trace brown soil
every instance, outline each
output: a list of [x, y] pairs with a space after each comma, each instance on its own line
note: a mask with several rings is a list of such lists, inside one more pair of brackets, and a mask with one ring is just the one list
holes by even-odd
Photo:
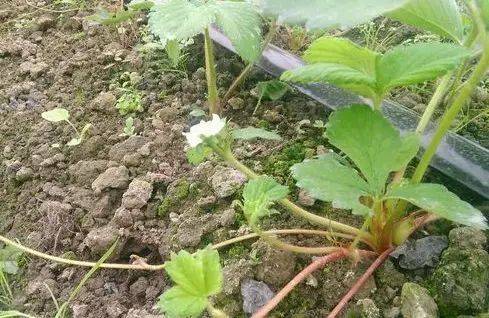
[[[193, 168], [186, 160], [182, 133], [196, 120], [188, 114], [197, 106], [204, 108], [206, 87], [200, 38], [190, 47], [186, 68], [181, 72], [162, 71], [165, 53], [143, 54], [136, 50], [143, 24], [126, 25], [126, 35], [120, 36], [115, 29], [94, 25], [85, 19], [89, 11], [45, 12], [28, 5], [24, 0], [0, 0], [0, 116], [0, 148], [2, 152], [1, 175], [0, 232], [35, 249], [54, 255], [63, 255], [82, 260], [97, 260], [116, 236], [121, 236], [120, 244], [110, 262], [128, 263], [132, 254], [144, 257], [150, 264], [163, 263], [172, 251], [183, 249], [192, 251], [248, 231], [240, 211], [231, 209], [233, 199], [239, 199], [239, 192], [227, 198], [217, 198], [212, 188], [210, 178], [223, 167], [213, 160]], [[225, 116], [239, 126], [253, 125], [276, 129], [286, 142], [240, 144], [235, 152], [250, 165], [286, 183], [292, 183], [284, 174], [288, 166], [316, 153], [318, 146], [327, 147], [315, 128], [304, 126], [305, 134], [300, 136], [295, 128], [301, 120], [326, 119], [322, 106], [294, 92], [277, 102], [264, 102], [259, 118], [251, 115], [257, 100], [250, 92], [255, 83], [266, 78], [257, 69], [238, 96], [244, 101], [242, 110], [228, 110]], [[83, 288], [80, 294], [70, 305], [73, 317], [155, 317], [157, 297], [172, 284], [163, 272], [100, 270]], [[245, 278], [254, 278], [265, 282], [276, 291], [310, 261], [310, 257], [296, 256], [272, 250], [260, 243], [246, 242], [221, 251], [226, 277], [225, 293], [217, 299], [233, 317], [242, 317], [239, 283]], [[87, 268], [67, 267], [30, 256], [12, 282], [14, 300], [10, 307], [40, 317], [52, 317], [56, 310], [50, 291], [59, 302], [64, 301], [86, 272]], [[293, 293], [277, 310], [275, 317], [291, 317], [294, 313], [306, 317], [318, 317], [326, 313], [354, 281], [365, 265], [355, 268], [345, 261], [314, 275], [314, 279]], [[142, 92], [144, 111], [137, 114], [135, 122], [137, 137], [120, 137], [125, 121], [115, 107], [123, 72], [133, 73], [134, 85]], [[41, 112], [62, 106], [70, 111], [72, 121], [79, 129], [88, 122], [94, 126], [81, 146], [70, 148], [63, 145], [74, 136], [68, 125], [49, 123], [40, 117]], [[398, 305], [399, 287], [372, 280], [359, 298], [373, 297], [382, 309]], [[225, 89], [244, 65], [236, 56], [219, 49], [217, 53], [219, 86]], [[282, 215], [273, 217], [264, 225], [269, 228], [291, 228], [308, 225], [283, 211]], [[314, 210], [358, 226], [359, 219], [325, 205], [316, 204]], [[322, 242], [306, 237], [293, 237], [290, 242], [312, 246]], [[273, 164], [267, 159], [271, 154], [282, 161]], [[161, 207], [166, 198], [171, 206], [162, 212]], [[128, 204], [128, 186], [135, 199]], [[51, 3], [41, 2], [38, 6], [54, 8]], [[137, 199], [149, 195], [141, 204]], [[51, 147], [60, 142], [61, 148]], [[96, 4], [87, 2], [92, 9]]]

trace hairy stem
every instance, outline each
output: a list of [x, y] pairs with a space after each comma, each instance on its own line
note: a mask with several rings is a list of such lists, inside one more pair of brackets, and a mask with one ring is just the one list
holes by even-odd
[[[10, 245], [26, 253], [45, 259], [52, 261], [69, 265], [88, 267], [93, 267], [98, 264], [96, 262], [82, 261], [78, 261], [54, 256], [34, 250], [0, 235], [0, 241], [8, 245]], [[353, 239], [353, 236], [347, 234], [327, 231], [300, 229], [285, 229], [283, 230], [278, 230], [264, 231], [263, 233], [274, 235], [293, 235], [297, 234], [310, 235], [318, 235], [323, 236], [329, 239], [333, 237], [339, 237], [349, 239]], [[135, 264], [125, 264], [103, 263], [98, 267], [103, 268], [133, 270], [145, 270], [154, 271], [163, 270], [165, 266], [164, 264], [153, 265], [147, 264], [143, 264], [139, 265]], [[259, 235], [255, 233], [250, 234], [237, 237], [212, 245], [211, 248], [218, 249], [243, 241], [259, 237]]]
[[224, 104], [233, 96], [235, 92], [244, 82], [253, 68], [254, 64], [255, 63], [250, 63], [246, 65], [246, 66], [239, 75], [233, 82], [226, 93], [225, 94], [223, 98], [223, 102]]
[[471, 96], [474, 90], [485, 75], [489, 67], [489, 41], [485, 39], [484, 48], [484, 52], [474, 71], [470, 77], [462, 87], [452, 103], [442, 118], [438, 127], [433, 136], [431, 141], [421, 159], [413, 175], [412, 180], [413, 183], [419, 183], [422, 179], [435, 153], [443, 138], [450, 128], [454, 120], [462, 108]]
[[270, 234], [262, 232], [258, 229], [254, 230], [264, 241], [277, 248], [286, 251], [295, 253], [306, 254], [312, 254], [323, 255], [328, 254], [337, 250], [341, 248], [337, 247], [304, 247], [290, 244], [282, 241]]
[[327, 317], [328, 318], [333, 318], [337, 317], [346, 306], [350, 300], [360, 289], [363, 285], [379, 266], [381, 266], [386, 259], [388, 259], [389, 254], [395, 249], [391, 247], [383, 252], [370, 266], [367, 270], [356, 282], [350, 289], [347, 293], [340, 301]]
[[441, 102], [448, 91], [450, 87], [451, 77], [452, 79], [453, 72], [450, 72], [443, 77], [438, 85], [421, 118], [416, 129], [416, 133], [420, 135], [424, 132], [432, 117], [436, 109]]
[[325, 256], [316, 259], [299, 273], [285, 286], [264, 306], [257, 312], [251, 318], [263, 318], [267, 316], [289, 293], [300, 283], [305, 279], [312, 273], [319, 269], [324, 267], [327, 264], [346, 257], [349, 255], [349, 251], [345, 249], [340, 250]]
[[[233, 82], [226, 93], [223, 98], [223, 103], [226, 103], [234, 94], [237, 88], [243, 84], [245, 80], [246, 80], [254, 65], [254, 63], [252, 62], [246, 66], [240, 74]], [[279, 26], [273, 21], [268, 32], [265, 37], [260, 55], [260, 58], [267, 47], [274, 37]]]
[[205, 48], [205, 56], [206, 76], [208, 91], [208, 98], [209, 110], [210, 114], [220, 114], [221, 112], [219, 103], [219, 99], [217, 89], [217, 80], [214, 55], [212, 39], [211, 38], [207, 27], [204, 32]]
[[80, 138], [80, 135], [76, 127], [70, 120], [66, 119], [66, 121], [69, 125], [74, 131], [78, 138]]
[[[363, 241], [371, 242], [371, 235], [356, 228], [327, 218], [316, 215], [307, 211], [293, 203], [287, 199], [283, 199], [277, 202], [290, 211], [295, 215], [303, 218], [314, 224], [320, 225], [354, 235], [360, 235]], [[219, 149], [213, 149], [225, 159], [228, 164], [245, 174], [248, 178], [253, 179], [258, 177], [258, 175], [235, 158], [232, 153], [223, 151]]]

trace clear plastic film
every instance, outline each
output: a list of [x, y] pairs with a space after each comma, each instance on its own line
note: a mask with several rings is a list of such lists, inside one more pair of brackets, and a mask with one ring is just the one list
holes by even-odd
[[[462, 136], [449, 132], [445, 137], [439, 147], [435, 156], [431, 162], [431, 166], [486, 198], [489, 199], [489, 150], [473, 142]], [[314, 84], [304, 85], [294, 85], [298, 90], [333, 110], [354, 103], [367, 102], [360, 97], [328, 84]], [[278, 77], [285, 71], [302, 66], [304, 62], [299, 58], [273, 45], [268, 45], [257, 65], [259, 67], [271, 75]], [[385, 116], [403, 132], [414, 131], [420, 118], [417, 113], [395, 102], [385, 101], [382, 108]], [[230, 41], [218, 29], [212, 29], [211, 34], [212, 39], [230, 51], [235, 51]], [[426, 147], [430, 140], [435, 127], [431, 122], [422, 138], [422, 146]]]

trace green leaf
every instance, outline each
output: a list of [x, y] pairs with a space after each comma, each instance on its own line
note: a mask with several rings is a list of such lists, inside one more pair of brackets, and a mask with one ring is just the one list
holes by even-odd
[[165, 45], [170, 40], [182, 41], [187, 40], [202, 32], [213, 23], [217, 24], [228, 37], [236, 49], [239, 55], [246, 61], [251, 62], [255, 61], [261, 54], [261, 18], [251, 4], [246, 2], [224, 1], [216, 1], [212, 0], [206, 1], [170, 0], [166, 2], [157, 4], [153, 6], [149, 15], [148, 24], [151, 32], [159, 37], [161, 42]]
[[166, 42], [165, 50], [171, 62], [172, 66], [176, 68], [179, 64], [181, 59], [181, 55], [182, 51], [180, 42], [176, 40], [170, 40]]
[[199, 317], [205, 309], [207, 305], [208, 301], [206, 297], [202, 297], [194, 295], [189, 293], [185, 290], [178, 286], [171, 288], [163, 294], [160, 297], [157, 305], [160, 309], [165, 315], [165, 317], [171, 318], [192, 317]]
[[163, 3], [155, 4], [151, 9], [148, 20], [148, 25], [151, 32], [159, 37], [164, 46], [170, 40], [176, 40], [178, 41], [187, 40], [202, 32], [206, 28], [215, 21], [216, 17], [215, 7], [208, 4], [194, 1], [180, 0], [170, 0]]
[[194, 147], [187, 150], [187, 158], [190, 163], [194, 165], [197, 165], [205, 161], [208, 156], [213, 153], [212, 149], [208, 147], [203, 144], [200, 144], [196, 147]]
[[[221, 289], [222, 281], [221, 267], [219, 261], [219, 253], [215, 250], [209, 249], [199, 250], [194, 256], [185, 251], [181, 251], [177, 254], [173, 254], [170, 261], [167, 262], [165, 269], [174, 282], [180, 287], [192, 295], [207, 297], [219, 293]], [[210, 265], [213, 268], [205, 268]]]
[[246, 2], [221, 1], [215, 4], [216, 12], [216, 22], [219, 27], [230, 40], [238, 53], [246, 62], [255, 62], [261, 55], [261, 31], [260, 27], [261, 23], [261, 19], [258, 13], [252, 5]]
[[1, 249], [0, 250], [0, 270], [6, 273], [11, 274], [15, 274], [17, 273], [19, 268], [18, 265], [18, 261], [21, 256], [23, 252], [9, 245], [7, 245]]
[[400, 22], [414, 26], [451, 39], [461, 44], [464, 36], [464, 29], [461, 11], [456, 0], [411, 0], [404, 6], [399, 9], [387, 14], [387, 16]]
[[288, 193], [288, 187], [280, 185], [272, 178], [268, 176], [260, 176], [258, 178], [248, 181], [243, 190], [243, 211], [248, 221], [251, 225], [255, 225], [259, 220], [259, 219], [270, 215], [270, 211], [269, 209], [273, 202], [280, 200], [286, 197]]
[[383, 97], [392, 88], [418, 83], [433, 79], [448, 72], [460, 64], [461, 60], [469, 56], [469, 51], [461, 46], [441, 43], [424, 43], [405, 46], [399, 46], [382, 55], [368, 49], [360, 47], [348, 40], [329, 37], [324, 37], [315, 41], [305, 53], [304, 60], [311, 64], [283, 73], [281, 79], [300, 83], [323, 82], [330, 83], [369, 98]]
[[317, 63], [316, 64], [308, 65], [292, 70], [287, 71], [282, 74], [281, 80], [302, 83], [330, 83], [342, 88], [359, 94], [366, 97], [371, 97], [375, 96], [375, 79], [357, 70], [339, 64]]
[[338, 110], [330, 116], [325, 135], [331, 144], [335, 146], [345, 153], [355, 164], [360, 170], [370, 186], [370, 193], [379, 195], [383, 194], [387, 178], [390, 172], [398, 170], [413, 158], [417, 152], [419, 147], [419, 140], [412, 135], [405, 137], [401, 137], [398, 130], [394, 128], [390, 122], [384, 118], [380, 112], [376, 111], [365, 105], [352, 105], [352, 106]]
[[166, 262], [165, 270], [177, 286], [173, 287], [162, 295], [158, 304], [159, 308], [169, 317], [196, 317], [200, 315], [207, 305], [207, 298], [220, 292], [222, 288], [222, 273], [218, 251], [207, 248], [208, 249], [200, 250], [193, 255], [185, 251], [181, 251], [177, 254], [172, 254], [171, 260]]
[[88, 16], [87, 19], [98, 23], [102, 25], [114, 25], [119, 24], [125, 21], [129, 20], [134, 17], [137, 11], [129, 10], [122, 10], [111, 12], [104, 8], [96, 8], [95, 14]]
[[281, 81], [277, 80], [271, 80], [269, 81], [264, 81], [257, 84], [258, 95], [266, 99], [274, 101], [278, 100], [284, 96], [288, 91], [290, 89], [289, 85]]
[[361, 72], [371, 77], [375, 77], [376, 62], [380, 54], [367, 48], [361, 47], [349, 40], [348, 39], [326, 36], [320, 38], [313, 42], [303, 55], [304, 60], [309, 63], [331, 63], [344, 65]]
[[476, 0], [476, 2], [480, 10], [482, 18], [484, 21], [486, 25], [486, 28], [489, 28], [489, 1], [485, 0]]
[[297, 186], [306, 190], [313, 197], [323, 201], [332, 202], [335, 208], [346, 209], [351, 209], [354, 214], [361, 215], [367, 215], [371, 212], [368, 207], [360, 203], [360, 198], [364, 196], [371, 196], [369, 186], [353, 168], [347, 167], [341, 164], [332, 155], [326, 155], [317, 159], [307, 160], [301, 163], [293, 165], [291, 169], [293, 177], [297, 180]]
[[308, 29], [342, 28], [346, 28], [367, 22], [379, 16], [388, 11], [394, 10], [406, 3], [406, 0], [309, 0], [303, 1], [269, 0], [258, 0], [259, 5], [263, 10], [266, 15], [278, 16], [279, 21], [291, 24], [305, 24]]
[[438, 215], [449, 220], [465, 225], [475, 227], [481, 229], [488, 229], [487, 221], [483, 214], [468, 203], [464, 201], [441, 185], [437, 184], [407, 184], [391, 190], [386, 194], [386, 199], [400, 199], [405, 200], [427, 211]]
[[54, 108], [54, 109], [41, 113], [41, 117], [51, 122], [56, 122], [65, 121], [69, 119], [70, 115], [68, 111], [66, 109], [62, 108]]
[[282, 138], [277, 133], [269, 131], [260, 128], [250, 127], [246, 127], [248, 128], [237, 129], [233, 130], [232, 134], [235, 139], [249, 140], [252, 139], [258, 138], [270, 140], [282, 140]]
[[322, 37], [312, 43], [303, 56], [304, 60], [312, 65], [310, 65], [286, 72], [282, 75], [282, 79], [300, 83], [321, 82], [331, 83], [337, 86], [357, 93], [367, 97], [374, 97], [376, 88], [376, 62], [380, 55], [373, 51], [361, 47], [346, 39], [330, 37]]
[[378, 79], [378, 84], [383, 92], [398, 86], [404, 86], [434, 79], [444, 74], [458, 66], [462, 60], [470, 55], [469, 51], [463, 47], [446, 43], [420, 43], [407, 46], [399, 46], [389, 51], [381, 58], [377, 69]]

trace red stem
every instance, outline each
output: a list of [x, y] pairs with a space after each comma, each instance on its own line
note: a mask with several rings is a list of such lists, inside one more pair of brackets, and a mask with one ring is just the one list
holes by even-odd
[[335, 318], [346, 306], [351, 299], [360, 289], [367, 280], [382, 263], [387, 259], [389, 255], [394, 249], [393, 247], [390, 247], [381, 254], [378, 257], [370, 266], [367, 270], [356, 282], [350, 289], [348, 292], [341, 300], [327, 317], [328, 318]]
[[316, 259], [299, 273], [270, 300], [267, 304], [263, 306], [260, 310], [253, 314], [252, 318], [263, 318], [279, 304], [294, 288], [296, 286], [313, 272], [323, 267], [328, 263], [341, 259], [349, 255], [349, 251], [345, 249], [341, 249], [337, 251], [325, 256]]

